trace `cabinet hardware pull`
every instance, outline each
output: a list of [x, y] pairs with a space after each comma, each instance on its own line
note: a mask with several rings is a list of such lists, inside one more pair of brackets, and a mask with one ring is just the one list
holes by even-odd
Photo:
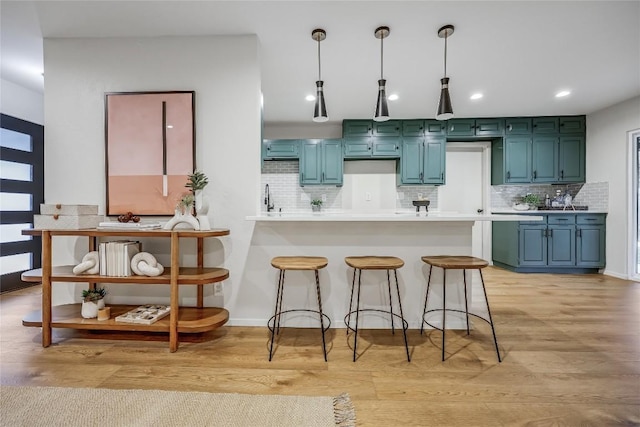
[[562, 169], [561, 174], [561, 179], [565, 178], [564, 177], [564, 172]]
[[581, 229], [579, 228], [576, 229], [577, 235], [579, 237], [581, 237]]
[[541, 230], [543, 237], [547, 237], [548, 233], [546, 228]]
[[537, 171], [534, 171], [533, 174], [533, 178], [536, 179], [537, 177]]
[[510, 171], [507, 171], [507, 178], [509, 181], [510, 177]]
[[267, 150], [270, 150], [270, 146], [267, 146]]
[[568, 221], [568, 219], [566, 218], [557, 218], [558, 221]]
[[420, 172], [419, 177], [419, 179], [422, 183], [423, 177], [423, 172]]
[[326, 173], [322, 172], [322, 179], [323, 183], [325, 179], [325, 174]]
[[549, 237], [553, 237], [553, 229], [549, 229]]
[[441, 180], [444, 180], [444, 174], [442, 171], [441, 176]]
[[590, 221], [594, 221], [597, 219], [593, 218], [585, 218], [585, 220]]

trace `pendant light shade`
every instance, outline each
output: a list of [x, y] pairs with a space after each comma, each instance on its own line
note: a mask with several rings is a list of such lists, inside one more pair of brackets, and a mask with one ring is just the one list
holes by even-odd
[[449, 91], [449, 79], [446, 74], [447, 52], [447, 38], [452, 35], [454, 31], [454, 25], [447, 25], [442, 27], [438, 31], [438, 37], [445, 39], [444, 62], [444, 76], [441, 80], [441, 92], [436, 117], [437, 120], [447, 120], [454, 117]]
[[316, 122], [324, 122], [328, 121], [328, 117], [323, 90], [323, 82], [321, 78], [321, 69], [320, 46], [320, 42], [326, 38], [326, 32], [322, 29], [316, 29], [312, 31], [312, 38], [317, 41], [318, 51], [318, 79], [316, 82], [316, 99], [315, 103], [313, 121]]
[[380, 39], [381, 45], [381, 69], [380, 78], [378, 81], [378, 94], [375, 113], [373, 120], [380, 122], [389, 120], [389, 116], [386, 93], [386, 81], [383, 76], [383, 40], [389, 35], [390, 31], [389, 27], [383, 26], [377, 28], [374, 33], [376, 38]]

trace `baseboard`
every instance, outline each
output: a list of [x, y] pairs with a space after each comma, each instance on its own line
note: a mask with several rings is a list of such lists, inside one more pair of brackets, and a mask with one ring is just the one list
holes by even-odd
[[625, 280], [631, 280], [627, 275], [614, 272], [610, 270], [605, 269], [603, 272], [604, 275], [608, 275], [609, 276], [614, 277]]

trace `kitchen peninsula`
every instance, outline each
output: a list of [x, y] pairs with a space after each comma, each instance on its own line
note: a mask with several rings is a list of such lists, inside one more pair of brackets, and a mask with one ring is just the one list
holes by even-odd
[[[278, 256], [323, 256], [328, 258], [329, 265], [320, 272], [324, 311], [333, 319], [332, 327], [344, 327], [342, 320], [347, 311], [353, 271], [344, 264], [344, 257], [364, 255], [396, 256], [404, 260], [405, 265], [397, 271], [403, 302], [404, 313], [411, 329], [419, 327], [426, 289], [426, 277], [429, 272], [428, 266], [421, 261], [421, 257], [427, 255], [470, 255], [472, 250], [472, 227], [476, 221], [517, 221], [523, 218], [519, 215], [463, 214], [448, 212], [398, 212], [387, 212], [267, 213], [245, 217], [249, 221], [255, 221], [252, 245], [254, 249], [252, 263], [269, 267], [271, 258]], [[316, 297], [312, 286], [298, 286], [296, 282], [311, 283], [312, 277], [302, 272], [291, 272], [288, 278], [293, 279], [288, 282], [285, 303], [312, 306]], [[363, 285], [363, 297], [368, 305], [386, 304], [378, 283], [386, 281], [386, 271], [379, 271], [362, 277]], [[387, 318], [373, 317], [367, 320], [368, 327], [389, 327]], [[272, 269], [266, 279], [274, 284], [269, 300], [275, 295], [276, 271]], [[448, 273], [447, 279], [462, 283], [462, 271]], [[458, 294], [454, 292], [448, 293], [447, 300], [462, 301], [462, 286]], [[434, 271], [432, 279], [436, 283], [442, 283], [442, 272]], [[312, 326], [311, 320], [300, 319], [300, 326]], [[542, 220], [541, 216], [528, 215], [526, 220]]]

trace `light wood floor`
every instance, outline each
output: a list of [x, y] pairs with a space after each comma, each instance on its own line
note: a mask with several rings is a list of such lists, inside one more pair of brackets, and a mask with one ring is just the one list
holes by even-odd
[[421, 336], [417, 330], [408, 331], [412, 362], [407, 363], [401, 333], [392, 337], [389, 331], [363, 331], [358, 346], [362, 353], [356, 363], [351, 361], [352, 339], [347, 340], [344, 329], [332, 330], [329, 336], [329, 363], [323, 361], [318, 330], [285, 329], [272, 362], [268, 362], [268, 328], [224, 327], [197, 342], [182, 342], [178, 352], [171, 354], [163, 337], [144, 340], [116, 340], [68, 330], [54, 330], [54, 346], [42, 349], [40, 329], [20, 326], [23, 314], [40, 307], [40, 287], [36, 287], [0, 296], [0, 383], [49, 386], [159, 389], [258, 394], [335, 395], [348, 391], [357, 411], [358, 426], [579, 426], [640, 425], [640, 284], [600, 275], [565, 275], [517, 274], [489, 267], [484, 274], [504, 362], [498, 364], [488, 325], [480, 324], [469, 337], [458, 331], [447, 334], [448, 360], [440, 362], [440, 331]]

